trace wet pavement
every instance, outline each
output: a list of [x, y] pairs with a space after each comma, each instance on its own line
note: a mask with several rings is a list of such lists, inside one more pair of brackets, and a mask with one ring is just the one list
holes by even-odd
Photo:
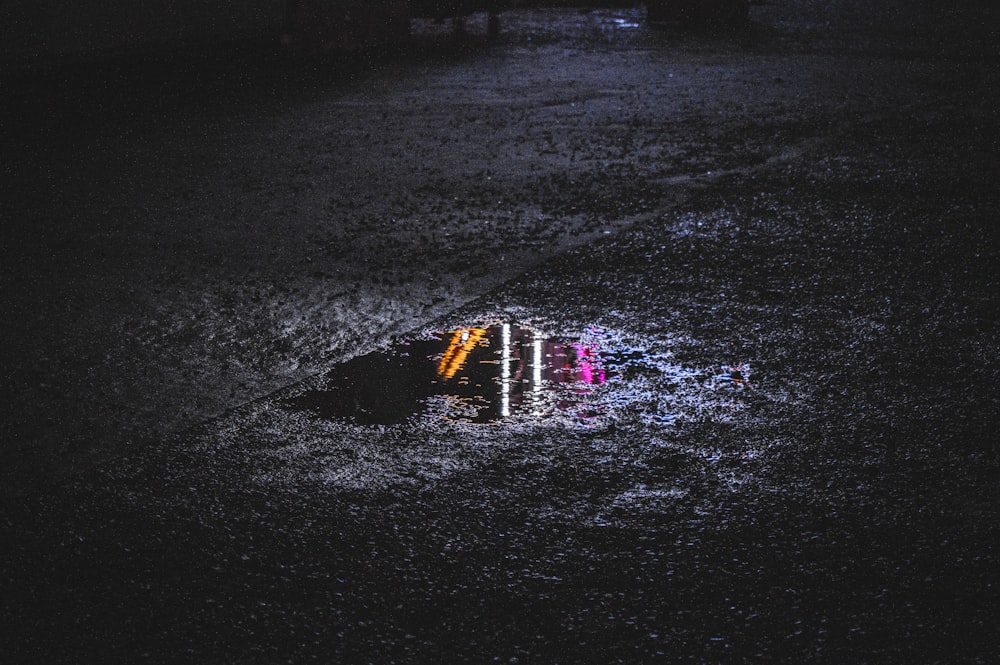
[[[4, 652], [15, 662], [673, 662], [992, 663], [998, 636], [998, 292], [1000, 161], [993, 9], [973, 3], [953, 7], [780, 1], [751, 7], [751, 27], [737, 33], [647, 29], [638, 9], [507, 12], [498, 43], [457, 52], [434, 37], [407, 57], [388, 57], [326, 87], [311, 79], [268, 92], [252, 113], [230, 99], [170, 113], [164, 125], [134, 138], [100, 125], [54, 161], [15, 199], [26, 220], [3, 274], [12, 324], [5, 331], [8, 410], [2, 545]], [[81, 221], [73, 232], [46, 221], [65, 206]], [[180, 136], [204, 153], [196, 159], [166, 148]], [[132, 161], [85, 171], [109, 155]], [[262, 77], [230, 97], [258, 93]]]

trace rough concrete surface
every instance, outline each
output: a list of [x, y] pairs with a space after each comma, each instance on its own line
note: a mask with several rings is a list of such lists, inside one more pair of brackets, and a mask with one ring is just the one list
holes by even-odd
[[[928, 3], [776, 0], [752, 6], [749, 25], [731, 29], [649, 28], [641, 8], [506, 11], [495, 43], [473, 19], [460, 42], [435, 23], [417, 24], [413, 45], [369, 59], [296, 60], [239, 50], [54, 70], [5, 81], [0, 267], [4, 308], [3, 351], [2, 648], [9, 662], [540, 662], [743, 662], [988, 663], [995, 657], [997, 602], [998, 225], [1000, 146], [996, 8], [981, 2]], [[389, 343], [502, 321], [602, 349], [610, 378], [585, 396], [598, 416], [581, 418], [553, 408], [485, 425], [440, 417], [433, 408], [399, 424], [365, 425], [289, 408], [297, 397], [330, 387], [339, 361], [394, 349]]]

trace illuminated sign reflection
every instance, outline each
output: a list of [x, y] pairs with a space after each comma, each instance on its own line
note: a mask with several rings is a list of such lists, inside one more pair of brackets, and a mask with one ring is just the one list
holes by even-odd
[[455, 420], [484, 423], [519, 417], [543, 417], [556, 414], [583, 421], [600, 416], [602, 408], [592, 400], [594, 388], [608, 380], [597, 339], [558, 340], [531, 329], [507, 323], [478, 328], [465, 328], [423, 339], [403, 341], [386, 352], [368, 354], [338, 366], [324, 377], [324, 387], [289, 400], [288, 405], [326, 418], [351, 421], [361, 424], [396, 424], [423, 412]]

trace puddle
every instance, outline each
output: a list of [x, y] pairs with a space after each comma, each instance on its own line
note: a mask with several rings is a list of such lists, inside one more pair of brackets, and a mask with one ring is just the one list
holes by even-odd
[[613, 18], [611, 21], [615, 27], [622, 29], [636, 29], [642, 26], [639, 22], [633, 20], [621, 18]]
[[465, 328], [420, 339], [401, 341], [387, 351], [370, 353], [337, 366], [323, 377], [323, 386], [286, 401], [286, 407], [311, 412], [322, 418], [365, 424], [394, 425], [421, 414], [474, 423], [489, 423], [518, 418], [541, 418], [558, 414], [585, 423], [602, 415], [606, 408], [595, 398], [595, 391], [610, 378], [598, 334], [586, 334], [577, 339], [550, 337], [531, 329], [507, 323], [478, 328]]

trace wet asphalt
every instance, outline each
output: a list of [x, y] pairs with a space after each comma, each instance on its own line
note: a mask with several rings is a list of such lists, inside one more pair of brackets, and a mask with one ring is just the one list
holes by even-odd
[[[460, 48], [434, 24], [420, 25], [416, 47], [372, 60], [296, 61], [226, 55], [213, 70], [155, 61], [156, 82], [113, 101], [75, 87], [19, 81], [54, 104], [4, 118], [32, 141], [9, 142], [4, 256], [6, 401], [0, 610], [5, 658], [14, 663], [92, 662], [989, 663], [996, 657], [1000, 457], [996, 445], [1000, 164], [995, 10], [987, 5], [776, 1], [751, 7], [751, 25], [739, 30], [648, 29], [641, 8], [506, 12], [499, 41], [486, 45], [475, 29]], [[489, 331], [462, 390], [430, 389], [461, 330]], [[343, 396], [347, 384], [372, 403], [411, 390], [404, 417], [380, 418], [370, 405], [317, 409], [316, 395]], [[533, 379], [535, 339], [572, 356], [564, 372]], [[463, 417], [501, 394], [528, 405], [504, 418]], [[91, 123], [77, 135], [57, 123], [70, 105]], [[86, 69], [92, 81], [134, 81], [135, 72]]]

